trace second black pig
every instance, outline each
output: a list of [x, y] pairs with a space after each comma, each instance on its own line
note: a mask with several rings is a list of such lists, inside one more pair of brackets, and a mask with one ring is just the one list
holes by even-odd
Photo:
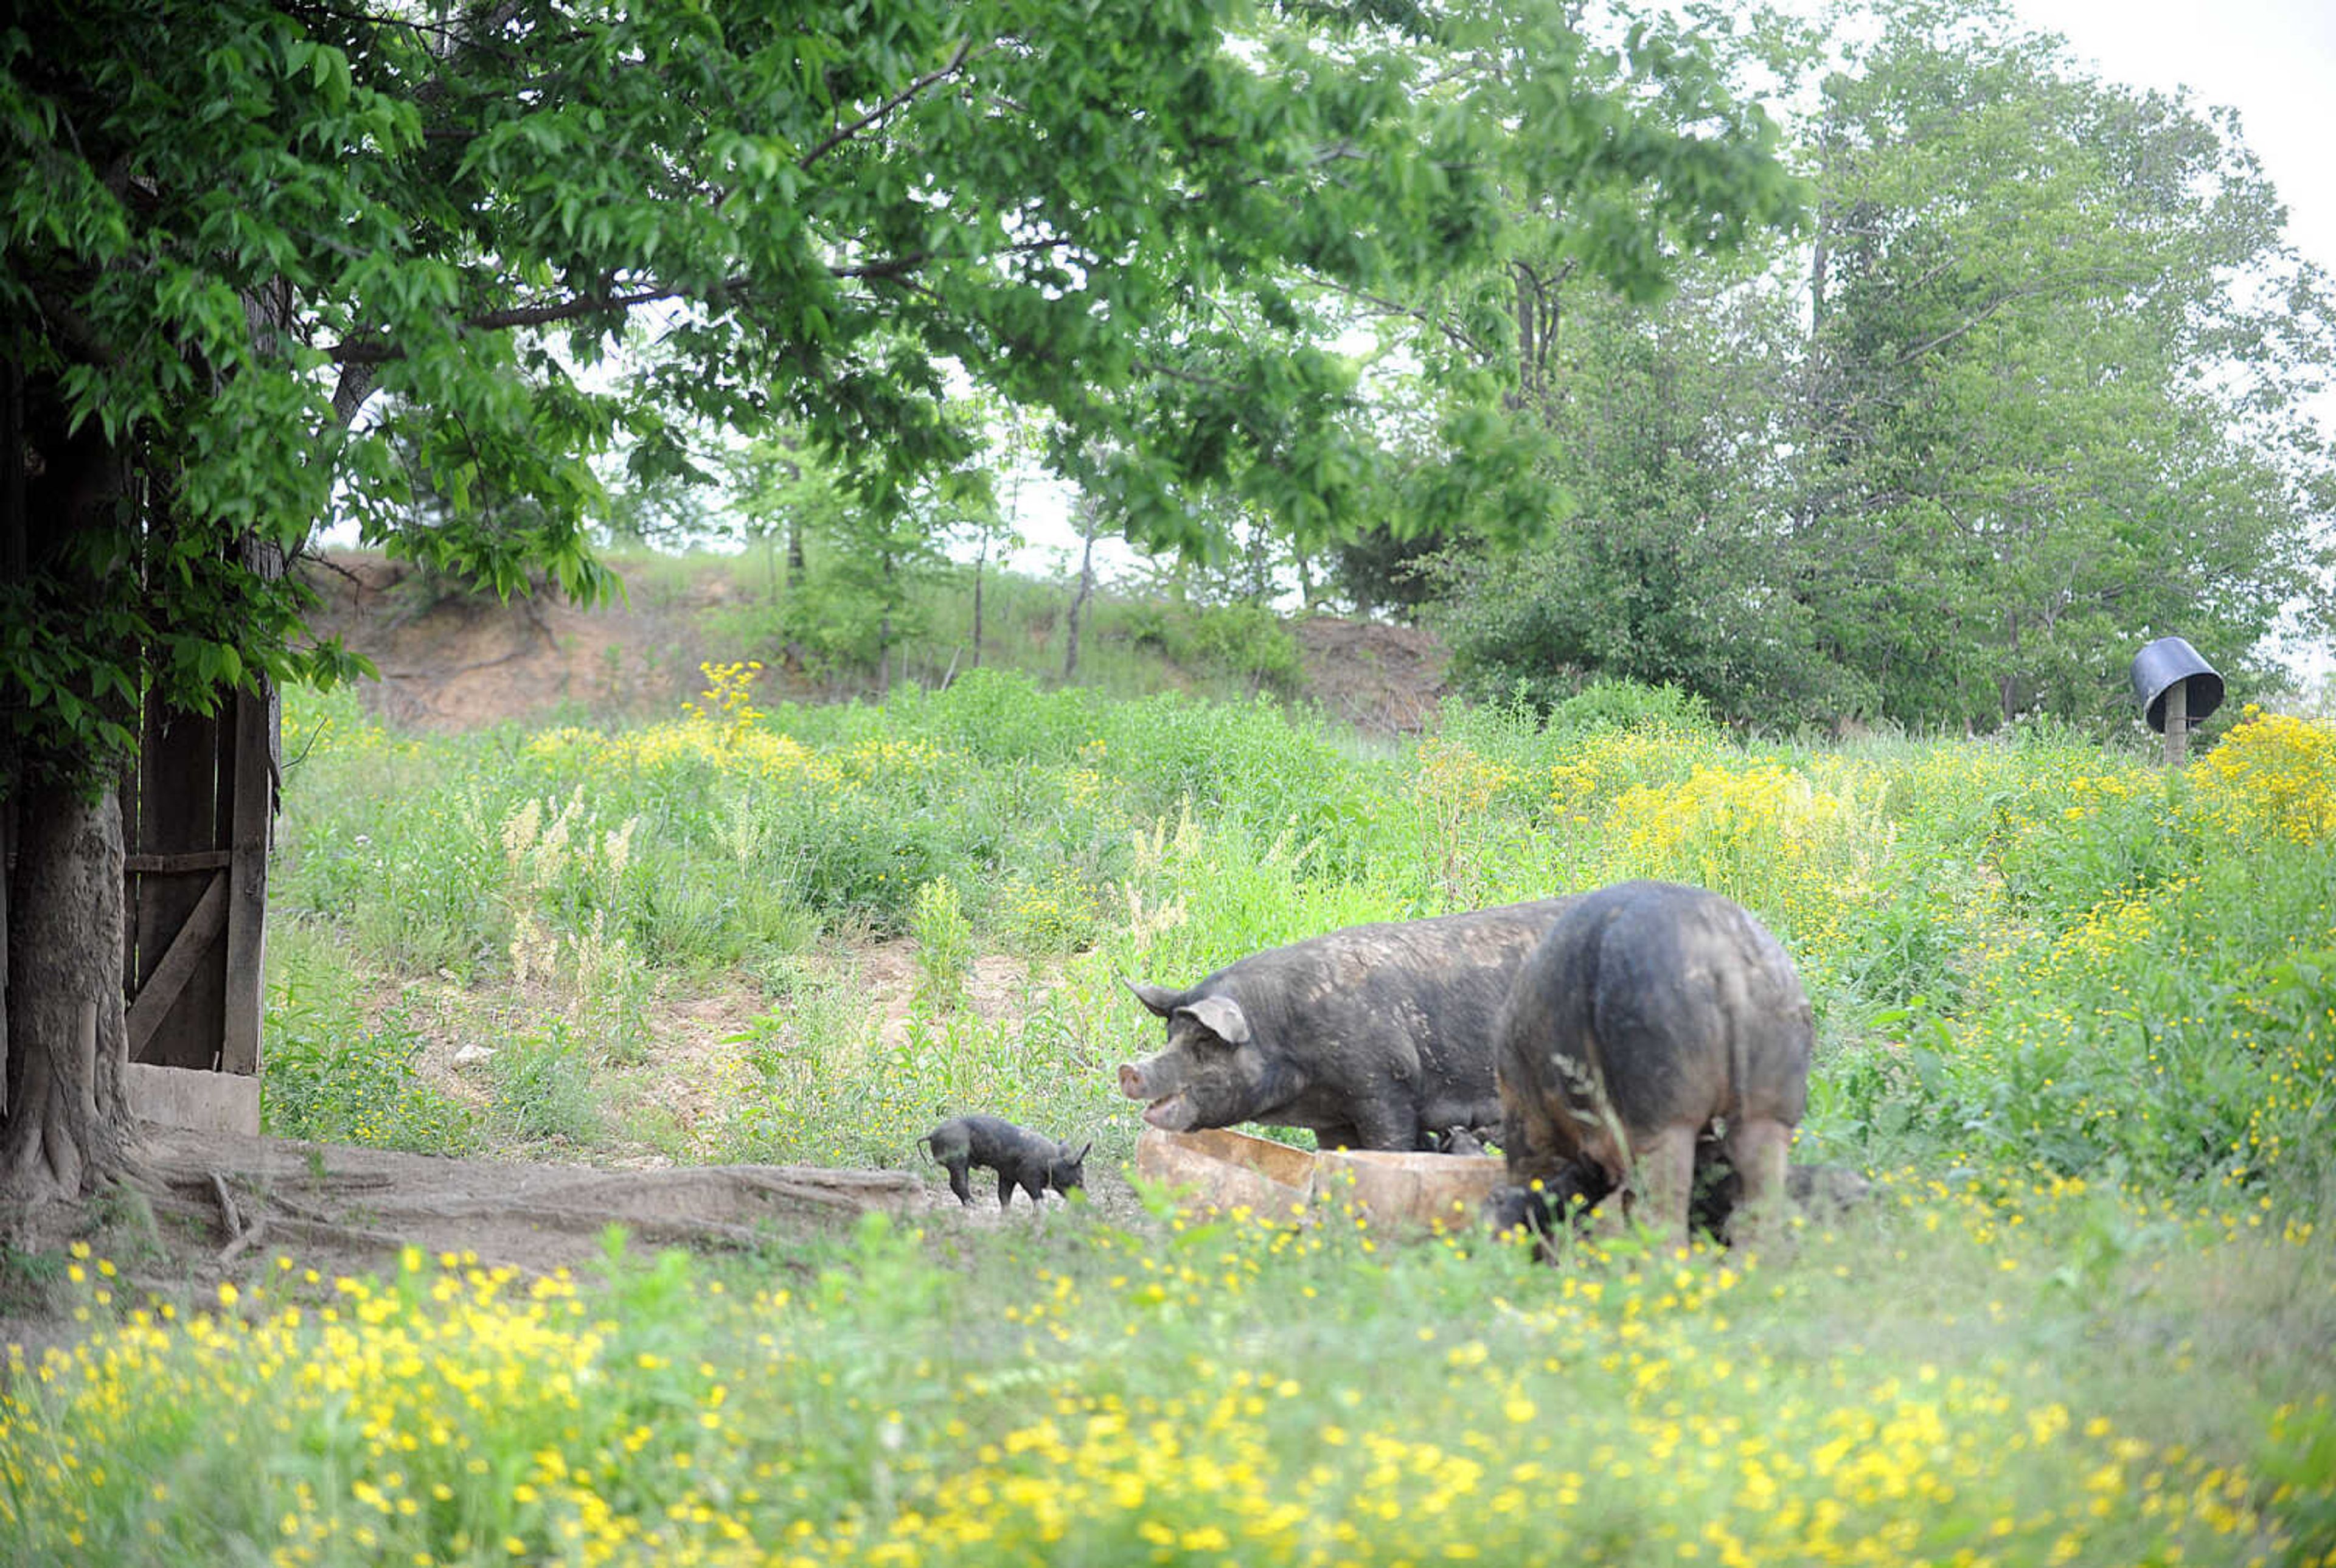
[[1813, 1030], [1810, 1006], [1781, 944], [1742, 907], [1707, 890], [1664, 882], [1630, 881], [1584, 895], [1563, 911], [1523, 963], [1493, 1035], [1504, 1123], [1501, 1141], [1513, 1189], [1537, 1193], [1562, 1213], [1572, 1198], [1593, 1203], [1619, 1188], [1629, 1209], [1681, 1243], [1687, 1241], [1698, 1143], [1723, 1126], [1722, 1148], [1739, 1180], [1743, 1206], [1757, 1209], [1786, 1200], [1789, 1141], [1806, 1105]]

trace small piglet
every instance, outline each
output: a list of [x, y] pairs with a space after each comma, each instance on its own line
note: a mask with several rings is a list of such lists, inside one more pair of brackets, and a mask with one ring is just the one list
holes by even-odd
[[967, 1174], [969, 1164], [998, 1170], [1000, 1208], [1009, 1206], [1012, 1191], [1018, 1185], [1036, 1205], [1047, 1186], [1066, 1194], [1083, 1187], [1083, 1162], [1093, 1142], [1076, 1148], [992, 1115], [970, 1115], [947, 1119], [917, 1141], [929, 1147], [933, 1158], [949, 1170], [950, 1188], [965, 1205], [973, 1203]]
[[1482, 1156], [1487, 1153], [1488, 1144], [1477, 1130], [1465, 1125], [1454, 1125], [1447, 1128], [1427, 1132], [1423, 1138], [1424, 1151], [1458, 1156]]

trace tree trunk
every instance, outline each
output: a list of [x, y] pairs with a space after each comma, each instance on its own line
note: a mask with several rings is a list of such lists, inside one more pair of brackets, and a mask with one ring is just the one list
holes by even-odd
[[126, 1028], [120, 958], [123, 921], [124, 856], [119, 801], [111, 789], [92, 803], [67, 791], [34, 790], [24, 796], [17, 819], [18, 852], [7, 901], [7, 1089], [5, 1123], [0, 1129], [0, 1193], [15, 1200], [87, 1196], [126, 1168], [133, 1135], [123, 1071]]
[[1091, 502], [1084, 506], [1083, 550], [1078, 584], [1067, 616], [1066, 655], [1063, 678], [1066, 684], [1075, 678], [1078, 657], [1081, 615], [1091, 593], [1093, 583], [1092, 554], [1100, 518], [1100, 509]]
[[[6, 882], [5, 963], [0, 963], [0, 1042], [5, 1042], [5, 1101], [0, 1101], [0, 1197], [17, 1200], [80, 1197], [127, 1168], [134, 1134], [122, 1067], [124, 1044], [124, 854], [120, 800], [112, 786], [93, 799], [36, 775], [43, 764], [57, 777], [56, 758], [19, 758], [0, 786], [11, 808], [14, 862], [0, 871]], [[102, 598], [110, 572], [130, 569], [126, 546], [88, 552], [91, 537], [120, 531], [127, 465], [96, 424], [69, 430], [54, 383], [25, 376], [13, 343], [0, 346], [0, 426], [7, 448], [0, 459], [0, 558], [15, 581], [43, 570], [80, 585], [35, 608], [35, 615], [70, 619]], [[136, 716], [109, 697], [102, 710], [126, 724]]]
[[889, 697], [891, 677], [892, 609], [895, 589], [895, 576], [891, 556], [888, 553], [880, 556], [882, 583], [879, 625], [879, 701]]
[[978, 668], [981, 666], [984, 621], [984, 570], [990, 541], [988, 531], [985, 526], [974, 566], [973, 581], [970, 667]]

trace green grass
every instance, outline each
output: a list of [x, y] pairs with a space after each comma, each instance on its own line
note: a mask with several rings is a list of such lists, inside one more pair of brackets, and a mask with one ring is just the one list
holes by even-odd
[[[1112, 700], [1137, 699], [1169, 684], [1212, 699], [1235, 700], [1294, 690], [1302, 672], [1297, 641], [1278, 616], [1260, 606], [1097, 585], [1083, 613], [1076, 677], [1080, 687]], [[983, 573], [983, 631], [977, 654], [973, 635], [971, 568], [951, 565], [912, 585], [897, 625], [892, 657], [895, 689], [937, 686], [979, 667], [1051, 684], [1063, 676], [1075, 583], [992, 567]], [[774, 559], [760, 550], [739, 554], [616, 551], [608, 556], [636, 609], [672, 611], [688, 607], [707, 658], [776, 662], [793, 642], [797, 595], [834, 595], [834, 585], [820, 581], [789, 592]], [[856, 649], [829, 649], [808, 673], [830, 697], [873, 694], [878, 680], [872, 642]], [[828, 620], [852, 618], [849, 593], [842, 603], [827, 599]], [[719, 596], [713, 609], [697, 608], [710, 592]], [[818, 580], [823, 565], [815, 553], [810, 569]], [[875, 612], [861, 605], [861, 616], [871, 628]]]
[[[0, 1408], [0, 1549], [11, 1561], [231, 1562], [258, 1542], [287, 1562], [1121, 1563], [2305, 1563], [2336, 1547], [2325, 1344], [2336, 1327], [2336, 1278], [2323, 1238], [2251, 1214], [2200, 1213], [2055, 1179], [1980, 1190], [1903, 1173], [1840, 1229], [1803, 1231], [1782, 1258], [1669, 1257], [1586, 1245], [1553, 1270], [1481, 1236], [1409, 1241], [1378, 1234], [1331, 1204], [1305, 1227], [1158, 1219], [1124, 1227], [1084, 1209], [946, 1244], [873, 1217], [852, 1238], [724, 1261], [615, 1257], [595, 1283], [523, 1281], [413, 1255], [388, 1282], [334, 1285], [265, 1261], [191, 1320], [138, 1315], [15, 1378]], [[92, 1301], [113, 1281], [75, 1261]]]
[[[891, 704], [752, 711], [740, 687], [707, 716], [638, 728], [407, 739], [365, 726], [346, 697], [294, 705], [295, 732], [326, 735], [292, 773], [277, 911], [331, 931], [343, 960], [382, 978], [439, 976], [514, 998], [522, 1032], [566, 1029], [581, 1075], [650, 1062], [661, 998], [676, 987], [762, 986], [772, 1008], [738, 1059], [763, 1100], [864, 1107], [855, 1117], [776, 1110], [708, 1154], [901, 1163], [930, 1118], [960, 1107], [973, 1085], [1122, 1154], [1132, 1138], [1106, 1071], [1153, 1032], [1115, 979], [1190, 979], [1246, 952], [1364, 920], [1409, 918], [1648, 874], [1712, 885], [1759, 913], [1793, 951], [1820, 1015], [1820, 1057], [1806, 1138], [1840, 1158], [2020, 1168], [2314, 1194], [2330, 1166], [2336, 993], [2336, 741], [2328, 726], [2272, 717], [2242, 726], [2185, 774], [2050, 733], [1991, 745], [1897, 738], [1837, 748], [1731, 740], [1670, 699], [1601, 694], [1577, 723], [1455, 707], [1435, 736], [1377, 750], [1269, 704], [1158, 696], [1126, 703], [981, 670], [940, 693], [906, 692]], [[920, 976], [908, 1018], [879, 1040], [871, 998], [830, 1028], [788, 993], [794, 976], [845, 973], [857, 943], [912, 935]], [[1048, 979], [1012, 1019], [980, 1021], [959, 1009], [973, 958], [1004, 952]], [[564, 1138], [591, 1140], [592, 1117], [556, 1116]], [[1035, 1098], [1012, 1087], [1024, 1070], [1046, 1075]], [[515, 1137], [543, 1121], [500, 1117]]]
[[[1475, 1233], [1429, 1240], [1379, 1235], [1329, 1204], [1303, 1226], [1068, 1210], [997, 1231], [897, 1229], [728, 1260], [613, 1262], [604, 1281], [536, 1288], [414, 1261], [387, 1283], [336, 1286], [267, 1261], [200, 1320], [129, 1317], [94, 1259], [71, 1261], [95, 1337], [0, 1405], [0, 1559], [26, 1560], [1030, 1562], [1864, 1562], [2305, 1564], [2336, 1553], [2336, 1275], [2321, 1217], [2336, 1184], [2336, 730], [2273, 717], [2240, 724], [2186, 773], [2052, 733], [1982, 745], [1893, 736], [1841, 747], [1733, 739], [1662, 694], [1607, 693], [1555, 723], [1457, 707], [1421, 743], [1375, 749], [1270, 704], [1052, 690], [1002, 670], [890, 703], [724, 715], [637, 729], [414, 739], [367, 728], [346, 699], [290, 705], [297, 733], [326, 732], [288, 777], [264, 1097], [272, 1129], [406, 1146], [550, 1152], [647, 1146], [679, 1157], [929, 1167], [912, 1144], [939, 1115], [978, 1107], [1096, 1144], [1091, 1174], [1126, 1160], [1136, 1123], [1110, 1071], [1158, 1036], [1118, 977], [1185, 981], [1247, 952], [1333, 928], [1657, 874], [1708, 882], [1751, 906], [1791, 948], [1819, 1011], [1819, 1051], [1800, 1151], [1880, 1175], [1873, 1203], [1765, 1257], [1582, 1246], [1552, 1269]], [[750, 996], [695, 1124], [629, 1127], [611, 1109], [656, 1072], [676, 998]], [[414, 1063], [424, 1031], [496, 1047], [460, 1109]], [[1002, 954], [1026, 979], [983, 1003], [969, 987]], [[877, 958], [901, 975], [887, 1014]]]
[[428, 1085], [416, 1067], [423, 1047], [409, 1010], [394, 1005], [375, 1012], [365, 1005], [366, 980], [351, 963], [343, 940], [315, 921], [279, 920], [272, 923], [268, 948], [266, 1066], [261, 1084], [262, 1125], [271, 1135], [317, 1142], [354, 1144], [427, 1153], [462, 1154], [476, 1146], [479, 1129], [469, 1107]]

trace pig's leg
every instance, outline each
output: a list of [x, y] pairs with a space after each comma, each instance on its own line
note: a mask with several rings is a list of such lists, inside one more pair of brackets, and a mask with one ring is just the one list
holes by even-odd
[[968, 1161], [961, 1159], [945, 1162], [949, 1173], [951, 1190], [959, 1199], [962, 1205], [970, 1206], [972, 1202], [968, 1176]]
[[1630, 1206], [1630, 1216], [1682, 1249], [1690, 1242], [1689, 1213], [1693, 1184], [1694, 1154], [1698, 1130], [1693, 1125], [1677, 1124], [1661, 1129], [1634, 1147], [1636, 1196]]
[[1001, 1209], [1008, 1207], [1016, 1183], [1014, 1175], [1010, 1168], [1001, 1168], [998, 1173], [998, 1200]]
[[1727, 1141], [1729, 1158], [1740, 1176], [1743, 1195], [1736, 1213], [1733, 1240], [1765, 1241], [1776, 1231], [1787, 1210], [1788, 1186], [1787, 1158], [1792, 1129], [1784, 1124], [1768, 1118], [1747, 1118], [1738, 1126], [1731, 1126]]

